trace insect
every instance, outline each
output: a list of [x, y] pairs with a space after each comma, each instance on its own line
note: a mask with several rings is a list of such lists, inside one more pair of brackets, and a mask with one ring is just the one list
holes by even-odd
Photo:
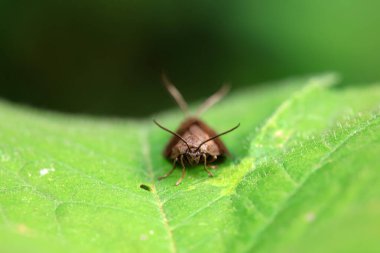
[[220, 100], [229, 90], [228, 86], [224, 85], [221, 89], [211, 96], [199, 107], [194, 116], [189, 116], [188, 110], [188, 106], [181, 94], [163, 73], [162, 77], [162, 81], [169, 92], [184, 113], [186, 117], [176, 132], [172, 131], [158, 123], [155, 119], [154, 122], [157, 126], [173, 135], [163, 152], [165, 157], [173, 161], [172, 169], [168, 173], [158, 178], [160, 180], [170, 176], [176, 167], [177, 163], [180, 163], [182, 167], [182, 174], [176, 183], [176, 187], [181, 183], [185, 176], [186, 172], [185, 164], [193, 166], [203, 163], [204, 170], [211, 176], [214, 174], [208, 168], [216, 168], [216, 166], [209, 165], [218, 159], [218, 157], [229, 155], [229, 152], [219, 137], [232, 131], [239, 127], [240, 124], [224, 132], [218, 134], [198, 118], [200, 114], [208, 109]]

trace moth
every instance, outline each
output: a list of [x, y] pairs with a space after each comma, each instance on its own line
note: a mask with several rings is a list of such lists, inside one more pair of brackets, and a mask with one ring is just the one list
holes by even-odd
[[164, 150], [163, 155], [167, 158], [173, 161], [172, 169], [164, 175], [158, 178], [160, 180], [165, 178], [171, 175], [176, 167], [177, 163], [180, 163], [182, 167], [182, 174], [176, 183], [176, 187], [181, 183], [185, 176], [186, 172], [185, 164], [193, 166], [203, 163], [204, 170], [212, 177], [213, 173], [208, 169], [217, 167], [209, 164], [215, 161], [220, 157], [225, 156], [230, 154], [226, 147], [219, 137], [232, 131], [239, 127], [240, 123], [228, 130], [218, 134], [211, 128], [201, 120], [199, 119], [199, 115], [211, 107], [227, 94], [229, 88], [226, 84], [218, 91], [211, 96], [201, 105], [193, 116], [189, 116], [188, 105], [181, 94], [166, 76], [163, 73], [162, 80], [166, 88], [183, 112], [186, 118], [175, 132], [168, 129], [160, 124], [154, 119], [155, 124], [162, 129], [173, 135], [171, 139]]

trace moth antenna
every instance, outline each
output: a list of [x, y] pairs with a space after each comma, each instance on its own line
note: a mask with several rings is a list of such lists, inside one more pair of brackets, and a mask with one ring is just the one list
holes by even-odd
[[161, 78], [163, 83], [168, 91], [174, 99], [178, 105], [185, 115], [188, 115], [188, 105], [181, 94], [178, 90], [168, 78], [164, 72], [161, 74]]
[[240, 126], [240, 124], [239, 122], [236, 126], [226, 131], [216, 135], [217, 136], [214, 136], [204, 141], [199, 145], [195, 151], [196, 153], [200, 148], [201, 146], [210, 141], [217, 138], [230, 132], [236, 129]]
[[188, 144], [185, 139], [184, 140], [181, 136], [165, 127], [161, 125], [155, 120], [152, 121], [157, 125], [157, 126], [166, 131], [177, 137], [184, 142], [187, 146], [190, 151], [190, 148]]
[[204, 101], [204, 102], [197, 110], [195, 115], [199, 116], [201, 114], [207, 110], [219, 101], [227, 94], [230, 89], [230, 87], [228, 84], [224, 84], [220, 89]]

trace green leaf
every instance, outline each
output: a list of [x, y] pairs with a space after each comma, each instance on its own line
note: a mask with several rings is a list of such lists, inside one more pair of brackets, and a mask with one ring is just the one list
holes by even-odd
[[[380, 120], [379, 115], [380, 85], [345, 87], [333, 86], [337, 80], [331, 75], [293, 80], [235, 92], [203, 116], [206, 122], [217, 131], [222, 131], [240, 122], [241, 128], [222, 138], [234, 156], [220, 165], [213, 178], [208, 178], [201, 166], [188, 168], [186, 178], [179, 187], [173, 186], [180, 175], [180, 169], [164, 180], [158, 182], [156, 178], [170, 169], [171, 165], [161, 154], [170, 136], [153, 125], [151, 120], [100, 119], [83, 116], [74, 116], [45, 112], [0, 102], [0, 252], [322, 252], [375, 252], [379, 251], [378, 236], [380, 229]], [[181, 114], [177, 110], [155, 115], [165, 126], [174, 129], [180, 124]]]

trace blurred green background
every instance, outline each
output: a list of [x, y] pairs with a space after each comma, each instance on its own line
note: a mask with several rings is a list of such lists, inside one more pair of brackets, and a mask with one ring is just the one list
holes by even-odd
[[161, 85], [159, 77], [161, 70], [165, 70], [189, 101], [204, 98], [220, 87], [222, 82], [227, 81], [232, 84], [233, 89], [265, 81], [328, 71], [336, 71], [342, 74], [344, 83], [362, 83], [380, 80], [380, 1], [361, 0], [317, 1], [296, 0], [282, 1], [213, 1], [205, 0], [183, 1], [102, 1], [98, 0], [52, 1], [1, 0], [0, 8], [0, 97], [44, 108], [69, 112], [140, 117], [175, 105]]

